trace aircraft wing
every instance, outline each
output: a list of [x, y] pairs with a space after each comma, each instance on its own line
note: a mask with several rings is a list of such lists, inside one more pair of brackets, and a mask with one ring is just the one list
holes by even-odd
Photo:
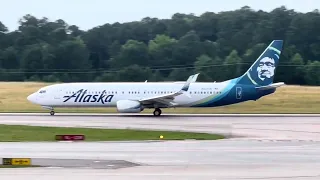
[[263, 90], [274, 89], [284, 85], [286, 85], [282, 82], [278, 82], [280, 83], [274, 83], [267, 86], [264, 86], [256, 87], [257, 90]]
[[188, 80], [186, 82], [180, 90], [176, 92], [172, 93], [165, 94], [152, 97], [144, 98], [139, 100], [140, 103], [145, 104], [158, 104], [166, 106], [172, 106], [177, 105], [177, 104], [173, 102], [174, 98], [179, 95], [184, 94], [189, 97], [191, 96], [187, 93], [187, 92], [191, 83], [196, 81], [199, 74], [200, 73], [193, 75], [189, 76]]

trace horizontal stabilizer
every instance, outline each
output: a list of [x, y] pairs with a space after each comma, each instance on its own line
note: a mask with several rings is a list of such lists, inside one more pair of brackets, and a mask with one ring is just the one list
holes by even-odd
[[256, 87], [256, 89], [261, 90], [265, 90], [274, 89], [284, 85], [286, 85], [282, 82], [278, 82], [280, 83], [274, 83], [267, 86], [264, 86]]

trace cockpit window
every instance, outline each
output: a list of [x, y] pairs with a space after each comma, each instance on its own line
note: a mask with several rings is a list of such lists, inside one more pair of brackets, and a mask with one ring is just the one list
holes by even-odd
[[40, 90], [39, 93], [41, 94], [46, 93], [46, 90]]

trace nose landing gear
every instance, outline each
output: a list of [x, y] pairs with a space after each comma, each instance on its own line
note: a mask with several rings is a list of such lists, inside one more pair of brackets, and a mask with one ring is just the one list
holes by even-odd
[[54, 115], [55, 113], [54, 108], [53, 107], [43, 106], [42, 107], [42, 108], [50, 110], [50, 115]]

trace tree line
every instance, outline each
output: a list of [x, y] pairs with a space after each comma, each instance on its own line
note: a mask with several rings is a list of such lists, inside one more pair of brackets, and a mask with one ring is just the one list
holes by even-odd
[[162, 19], [147, 17], [139, 21], [124, 23], [105, 24], [85, 31], [74, 25], [70, 25], [63, 20], [50, 21], [47, 17], [39, 18], [28, 14], [19, 19], [19, 27], [15, 30], [11, 31], [0, 21], [0, 81], [42, 81], [51, 82], [136, 81], [178, 81], [185, 80], [191, 74], [200, 72], [199, 81], [221, 81], [238, 76], [245, 72], [269, 44], [273, 39], [283, 39], [285, 43], [274, 81], [282, 81], [288, 84], [313, 85], [320, 85], [320, 14], [318, 9], [307, 13], [302, 13], [287, 9], [283, 6], [267, 12], [261, 10], [255, 11], [246, 6], [236, 10], [216, 13], [212, 12], [206, 12], [199, 16], [177, 13], [169, 19]]

